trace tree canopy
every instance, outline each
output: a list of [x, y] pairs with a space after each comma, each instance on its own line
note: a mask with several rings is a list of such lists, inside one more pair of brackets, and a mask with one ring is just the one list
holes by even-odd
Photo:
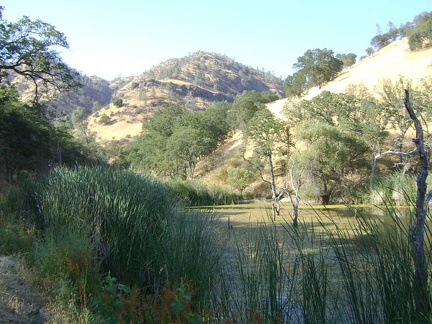
[[307, 50], [303, 56], [299, 57], [293, 67], [297, 72], [290, 76], [285, 80], [284, 87], [287, 96], [294, 95], [300, 96], [305, 90], [315, 86], [321, 87], [326, 83], [334, 79], [344, 66], [344, 62], [337, 58], [332, 50], [324, 48], [324, 49]]
[[61, 48], [68, 49], [69, 45], [64, 34], [58, 31], [51, 25], [40, 20], [32, 20], [26, 16], [14, 23], [4, 20], [2, 14], [3, 8], [0, 6], [0, 42], [1, 46], [0, 55], [0, 82], [7, 81], [9, 75], [20, 75], [33, 83], [34, 87], [34, 101], [37, 102], [40, 98], [42, 90], [47, 91], [51, 89], [62, 92], [78, 88], [79, 84], [77, 80], [78, 73], [63, 62], [56, 48]]

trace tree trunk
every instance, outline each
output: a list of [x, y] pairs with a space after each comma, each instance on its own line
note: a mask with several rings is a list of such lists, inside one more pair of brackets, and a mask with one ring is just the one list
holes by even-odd
[[275, 180], [274, 167], [272, 159], [272, 153], [271, 151], [267, 153], [268, 164], [269, 166], [269, 171], [271, 180], [270, 182], [272, 193], [273, 205], [272, 203], [273, 216], [273, 220], [276, 220], [276, 216], [280, 214], [280, 200], [283, 194], [284, 193], [278, 195], [276, 191], [276, 184]]
[[416, 312], [421, 318], [420, 320], [428, 319], [431, 311], [430, 304], [430, 298], [428, 290], [428, 263], [424, 249], [425, 221], [427, 213], [428, 203], [432, 195], [432, 190], [426, 195], [427, 188], [426, 181], [428, 174], [429, 155], [424, 146], [423, 131], [421, 123], [416, 116], [410, 103], [408, 90], [405, 91], [404, 105], [411, 119], [414, 123], [417, 137], [413, 140], [416, 145], [419, 154], [420, 162], [420, 166], [419, 173], [417, 177], [417, 190], [415, 212], [415, 221], [410, 231], [410, 240], [412, 252], [412, 257], [414, 265], [413, 283], [414, 293], [414, 301]]
[[296, 227], [298, 226], [299, 203], [299, 191], [301, 186], [301, 182], [299, 178], [297, 179], [297, 183], [295, 183], [294, 176], [294, 171], [295, 165], [293, 161], [291, 168], [290, 173], [291, 186], [295, 194], [295, 198], [293, 199], [290, 193], [289, 195], [290, 199], [293, 209], [293, 226]]

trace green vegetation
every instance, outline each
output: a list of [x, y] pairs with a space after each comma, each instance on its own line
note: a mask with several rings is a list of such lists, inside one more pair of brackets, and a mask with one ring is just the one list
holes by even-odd
[[117, 98], [119, 97], [115, 98], [112, 101], [113, 105], [117, 107], [122, 107], [123, 105], [123, 99], [121, 98]]
[[[388, 31], [384, 33], [382, 32], [380, 27], [378, 25], [378, 34], [372, 38], [371, 43], [373, 50], [377, 51], [402, 37], [408, 37], [409, 48], [413, 51], [430, 47], [432, 44], [432, 12], [422, 12], [414, 18], [412, 22], [408, 22], [402, 25], [398, 28], [391, 22], [388, 23]], [[369, 56], [373, 52], [367, 50]]]
[[4, 79], [10, 74], [17, 74], [31, 81], [34, 86], [34, 102], [39, 101], [41, 93], [40, 87], [53, 88], [61, 92], [77, 89], [80, 85], [76, 80], [78, 73], [66, 65], [62, 60], [59, 53], [54, 49], [59, 48], [69, 48], [65, 35], [57, 30], [51, 25], [39, 20], [32, 21], [30, 18], [25, 16], [15, 23], [10, 23], [4, 20], [2, 16], [3, 7], [0, 7], [0, 43], [3, 44], [0, 56], [0, 80]]
[[235, 167], [236, 168], [231, 168], [227, 169], [227, 183], [235, 189], [239, 191], [241, 196], [242, 194], [243, 196], [243, 192], [254, 180], [255, 176], [253, 172], [247, 168]]
[[351, 64], [352, 55], [348, 54], [344, 56], [339, 55], [340, 59], [345, 59], [345, 63], [334, 55], [333, 51], [325, 48], [321, 49], [307, 50], [303, 56], [299, 57], [293, 67], [297, 72], [286, 78], [284, 85], [285, 92], [288, 97], [295, 96], [300, 96], [308, 89], [315, 86], [321, 87], [326, 83], [334, 79], [341, 70], [345, 64]]
[[110, 123], [111, 119], [108, 115], [104, 114], [103, 113], [99, 119], [98, 123], [100, 124], [107, 125]]
[[[99, 322], [204, 322], [229, 320], [244, 323], [259, 320], [263, 322], [302, 322], [306, 320], [338, 322], [425, 322], [428, 315], [418, 313], [412, 303], [415, 292], [409, 278], [413, 272], [408, 236], [413, 214], [411, 208], [397, 209], [388, 205], [384, 209], [338, 208], [316, 210], [303, 206], [298, 227], [286, 223], [290, 216], [286, 211], [277, 222], [266, 222], [266, 206], [236, 206], [215, 208], [214, 217], [207, 213], [173, 208], [174, 201], [169, 198], [163, 184], [152, 178], [100, 168], [58, 168], [42, 179], [30, 183], [24, 191], [12, 191], [0, 201], [2, 233], [1, 253], [21, 253], [36, 272], [35, 282], [39, 284], [50, 301], [50, 307], [62, 321]], [[245, 213], [244, 219], [235, 221], [233, 229], [226, 228], [226, 222], [214, 219], [219, 214], [223, 217]], [[261, 215], [263, 221], [248, 221], [252, 215]], [[409, 204], [413, 197], [404, 195], [405, 203]], [[182, 188], [176, 196], [183, 197]], [[430, 233], [428, 226], [426, 232], [429, 241]], [[432, 250], [427, 249], [428, 258]]]
[[[419, 133], [419, 124], [431, 125], [432, 79], [422, 80], [415, 88], [408, 79], [383, 80], [373, 93], [364, 87], [351, 87], [344, 93], [324, 92], [310, 100], [290, 100], [284, 110], [284, 120], [275, 117], [264, 105], [279, 98], [274, 93], [253, 91], [237, 94], [233, 103], [219, 102], [202, 111], [189, 111], [180, 105], [166, 105], [143, 124], [143, 132], [131, 144], [121, 148], [114, 168], [106, 162], [87, 127], [86, 117], [93, 108], [77, 105], [69, 121], [59, 128], [47, 119], [47, 107], [38, 102], [38, 86], [49, 84], [62, 91], [75, 87], [74, 72], [61, 62], [53, 46], [68, 47], [65, 38], [50, 25], [24, 17], [16, 24], [1, 20], [0, 37], [6, 44], [0, 68], [2, 80], [12, 72], [30, 78], [36, 87], [35, 100], [31, 105], [21, 103], [15, 87], [4, 84], [0, 87], [0, 253], [19, 255], [34, 272], [33, 281], [43, 292], [59, 321], [89, 323], [137, 322], [164, 323], [238, 322], [242, 323], [325, 322], [382, 323], [422, 323], [431, 321], [429, 266], [431, 255], [427, 205], [431, 194], [426, 192], [429, 134]], [[284, 82], [287, 96], [300, 96], [310, 87], [323, 85], [357, 60], [354, 54], [334, 54], [330, 49], [307, 50], [294, 66], [297, 71]], [[245, 163], [235, 161], [220, 178], [239, 192], [234, 194], [222, 187], [207, 185], [196, 178], [199, 163], [211, 157], [231, 134], [242, 130], [245, 149], [238, 150]], [[376, 50], [406, 34], [413, 49], [428, 47], [430, 42], [430, 13], [423, 13], [409, 26], [399, 29], [389, 23], [389, 32], [375, 37], [371, 44]], [[273, 213], [263, 205], [235, 205], [258, 175], [271, 192]], [[179, 76], [187, 59], [150, 73], [166, 78]], [[202, 86], [211, 85], [212, 70], [200, 61], [201, 72], [195, 74], [195, 84]], [[41, 75], [27, 74], [16, 58], [25, 55], [31, 67], [45, 67]], [[336, 202], [349, 205], [374, 203], [382, 205], [372, 210], [330, 205]], [[324, 206], [319, 212], [299, 205], [300, 196], [303, 202], [321, 200]], [[249, 68], [237, 64], [243, 83], [253, 82]], [[292, 216], [280, 200], [288, 194], [294, 211]], [[117, 97], [111, 102], [118, 107], [123, 107], [123, 98]], [[109, 116], [102, 115], [98, 122], [109, 123]], [[411, 176], [420, 168], [420, 178]], [[130, 88], [135, 89], [140, 85], [133, 81]], [[415, 161], [420, 152], [421, 166]], [[238, 167], [248, 162], [250, 168]], [[144, 91], [138, 97], [146, 100]], [[8, 41], [20, 38], [23, 42]]]
[[229, 129], [226, 115], [230, 105], [224, 102], [214, 104], [205, 111], [187, 112], [185, 108], [175, 105], [170, 105], [154, 113], [152, 119], [143, 124], [143, 133], [128, 149], [125, 159], [130, 165], [132, 169], [147, 172], [153, 172], [165, 176], [174, 176], [193, 179], [196, 165], [199, 160], [210, 155], [227, 136]]

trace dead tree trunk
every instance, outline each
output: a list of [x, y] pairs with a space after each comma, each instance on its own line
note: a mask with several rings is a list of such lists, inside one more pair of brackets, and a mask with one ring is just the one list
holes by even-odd
[[295, 195], [294, 199], [289, 191], [288, 190], [290, 200], [293, 208], [293, 226], [296, 227], [298, 226], [299, 205], [299, 198], [300, 200], [299, 191], [301, 186], [301, 182], [300, 178], [295, 179], [294, 175], [295, 163], [293, 162], [291, 167], [290, 174], [291, 186], [293, 191]]
[[421, 123], [417, 117], [410, 103], [408, 90], [405, 91], [404, 105], [414, 125], [416, 132], [416, 138], [412, 140], [416, 145], [420, 160], [420, 167], [417, 179], [417, 190], [415, 210], [415, 221], [410, 231], [410, 240], [412, 252], [411, 251], [414, 265], [413, 285], [414, 291], [414, 302], [417, 314], [425, 318], [429, 318], [430, 312], [430, 298], [428, 290], [428, 270], [427, 261], [424, 249], [425, 221], [427, 212], [428, 204], [432, 196], [432, 190], [426, 194], [427, 188], [426, 181], [428, 174], [429, 155], [424, 146], [423, 129]]

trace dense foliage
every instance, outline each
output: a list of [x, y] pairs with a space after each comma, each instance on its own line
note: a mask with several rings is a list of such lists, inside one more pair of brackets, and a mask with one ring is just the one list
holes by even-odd
[[[424, 121], [430, 122], [430, 110], [427, 103], [431, 101], [431, 79], [423, 79], [417, 87], [412, 87], [406, 78], [394, 81], [384, 80], [375, 88], [375, 96], [363, 86], [350, 87], [346, 93], [337, 94], [326, 91], [310, 100], [294, 101], [285, 107], [285, 115], [292, 126], [293, 140], [299, 153], [294, 153], [292, 157], [297, 160], [297, 166], [303, 170], [304, 180], [316, 196], [329, 196], [334, 195], [347, 201], [361, 199], [358, 194], [372, 188], [377, 171], [386, 172], [390, 170], [399, 170], [406, 173], [414, 167], [414, 148], [406, 143], [412, 123], [403, 110], [403, 89], [410, 88], [413, 105]], [[430, 138], [428, 133], [425, 138], [430, 144]]]
[[[284, 85], [285, 92], [288, 97], [295, 96], [300, 96], [308, 89], [315, 86], [321, 87], [321, 86], [335, 78], [342, 69], [344, 64], [350, 65], [352, 62], [352, 55], [348, 55], [343, 56], [339, 55], [340, 59], [335, 56], [333, 51], [325, 48], [323, 49], [315, 49], [306, 51], [303, 56], [299, 57], [293, 67], [297, 72], [286, 78]], [[345, 58], [345, 63], [341, 60]]]
[[77, 88], [79, 84], [76, 80], [78, 73], [66, 65], [62, 60], [59, 53], [54, 49], [59, 48], [69, 48], [65, 35], [54, 28], [54, 26], [39, 20], [32, 21], [30, 18], [25, 16], [15, 23], [11, 23], [3, 19], [1, 13], [4, 7], [0, 7], [0, 44], [2, 44], [2, 49], [0, 52], [0, 81], [6, 79], [9, 74], [17, 74], [24, 77], [32, 82], [34, 86], [34, 101], [40, 100], [40, 87], [46, 90], [51, 87], [61, 92]]
[[170, 105], [154, 113], [153, 117], [143, 125], [143, 132], [130, 147], [126, 148], [125, 159], [133, 169], [148, 172], [152, 172], [164, 176], [176, 176], [193, 179], [196, 165], [199, 160], [211, 154], [226, 137], [230, 129], [227, 120], [227, 112], [230, 105], [226, 101], [214, 104], [205, 111], [188, 112], [185, 108], [175, 105]]
[[19, 101], [18, 94], [14, 87], [8, 87], [2, 86], [0, 89], [0, 178], [5, 178], [10, 182], [15, 181], [21, 170], [35, 173], [44, 172], [56, 164], [73, 165], [77, 163], [93, 163], [98, 160], [98, 156], [90, 152], [87, 147], [81, 144], [65, 129], [60, 127], [55, 127], [40, 113], [40, 109], [36, 109], [32, 106], [25, 105]]

